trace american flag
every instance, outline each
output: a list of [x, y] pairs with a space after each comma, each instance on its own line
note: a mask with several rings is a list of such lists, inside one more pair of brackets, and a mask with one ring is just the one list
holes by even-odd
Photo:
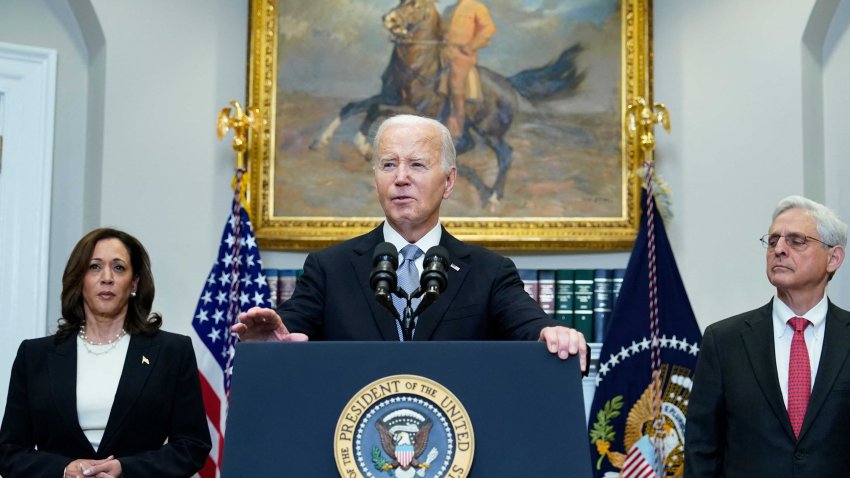
[[214, 478], [220, 475], [232, 367], [237, 337], [229, 331], [239, 313], [255, 306], [271, 307], [268, 285], [262, 271], [262, 264], [251, 223], [237, 193], [234, 198], [232, 210], [224, 229], [216, 262], [207, 278], [194, 315], [191, 334], [198, 362], [203, 397], [213, 446], [204, 467], [198, 473], [201, 478]]

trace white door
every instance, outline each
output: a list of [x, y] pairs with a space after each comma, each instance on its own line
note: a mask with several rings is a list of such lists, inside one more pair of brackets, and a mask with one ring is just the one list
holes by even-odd
[[23, 339], [46, 335], [47, 287], [53, 146], [54, 111], [57, 55], [55, 50], [22, 46], [0, 42], [0, 134], [3, 138], [0, 162], [0, 413], [4, 412], [10, 371], [19, 344]]

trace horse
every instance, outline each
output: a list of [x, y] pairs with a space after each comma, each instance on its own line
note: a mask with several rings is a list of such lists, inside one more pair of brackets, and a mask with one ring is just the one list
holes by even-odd
[[[372, 153], [367, 139], [372, 125], [380, 118], [401, 110], [410, 111], [445, 122], [450, 110], [450, 101], [439, 85], [447, 67], [441, 59], [442, 37], [441, 17], [433, 0], [400, 0], [399, 4], [384, 15], [382, 21], [394, 45], [389, 63], [381, 77], [382, 85], [380, 92], [366, 99], [351, 102], [342, 107], [337, 115], [312, 142], [311, 149], [326, 147], [342, 121], [359, 114], [366, 113], [353, 140], [354, 145], [367, 160]], [[468, 103], [465, 109], [466, 116], [461, 137], [454, 141], [458, 157], [476, 146], [473, 131], [495, 154], [499, 170], [493, 184], [488, 186], [475, 170], [458, 162], [458, 174], [466, 179], [476, 188], [483, 208], [504, 198], [505, 181], [513, 159], [513, 148], [504, 140], [518, 109], [518, 94], [532, 101], [545, 98], [555, 93], [574, 90], [585, 76], [577, 70], [575, 59], [581, 50], [581, 45], [577, 43], [563, 52], [557, 60], [542, 67], [526, 70], [507, 78], [483, 66], [477, 66], [481, 82], [482, 98], [478, 101]]]

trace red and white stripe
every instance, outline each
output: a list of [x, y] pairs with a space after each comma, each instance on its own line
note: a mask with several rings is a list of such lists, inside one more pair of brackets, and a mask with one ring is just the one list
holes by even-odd
[[203, 400], [212, 442], [212, 448], [205, 464], [198, 474], [201, 478], [218, 478], [220, 474], [221, 460], [223, 453], [225, 425], [227, 413], [227, 398], [224, 388], [224, 377], [223, 372], [218, 363], [210, 353], [208, 349], [192, 329], [191, 336], [197, 357]]
[[621, 478], [658, 478], [651, 464], [646, 459], [638, 447], [633, 447], [628, 454], [621, 471]]

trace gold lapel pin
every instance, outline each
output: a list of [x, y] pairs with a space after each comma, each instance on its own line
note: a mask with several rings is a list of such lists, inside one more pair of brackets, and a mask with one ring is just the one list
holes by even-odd
[[143, 354], [142, 360], [142, 364], [150, 364], [149, 359], [145, 356]]

